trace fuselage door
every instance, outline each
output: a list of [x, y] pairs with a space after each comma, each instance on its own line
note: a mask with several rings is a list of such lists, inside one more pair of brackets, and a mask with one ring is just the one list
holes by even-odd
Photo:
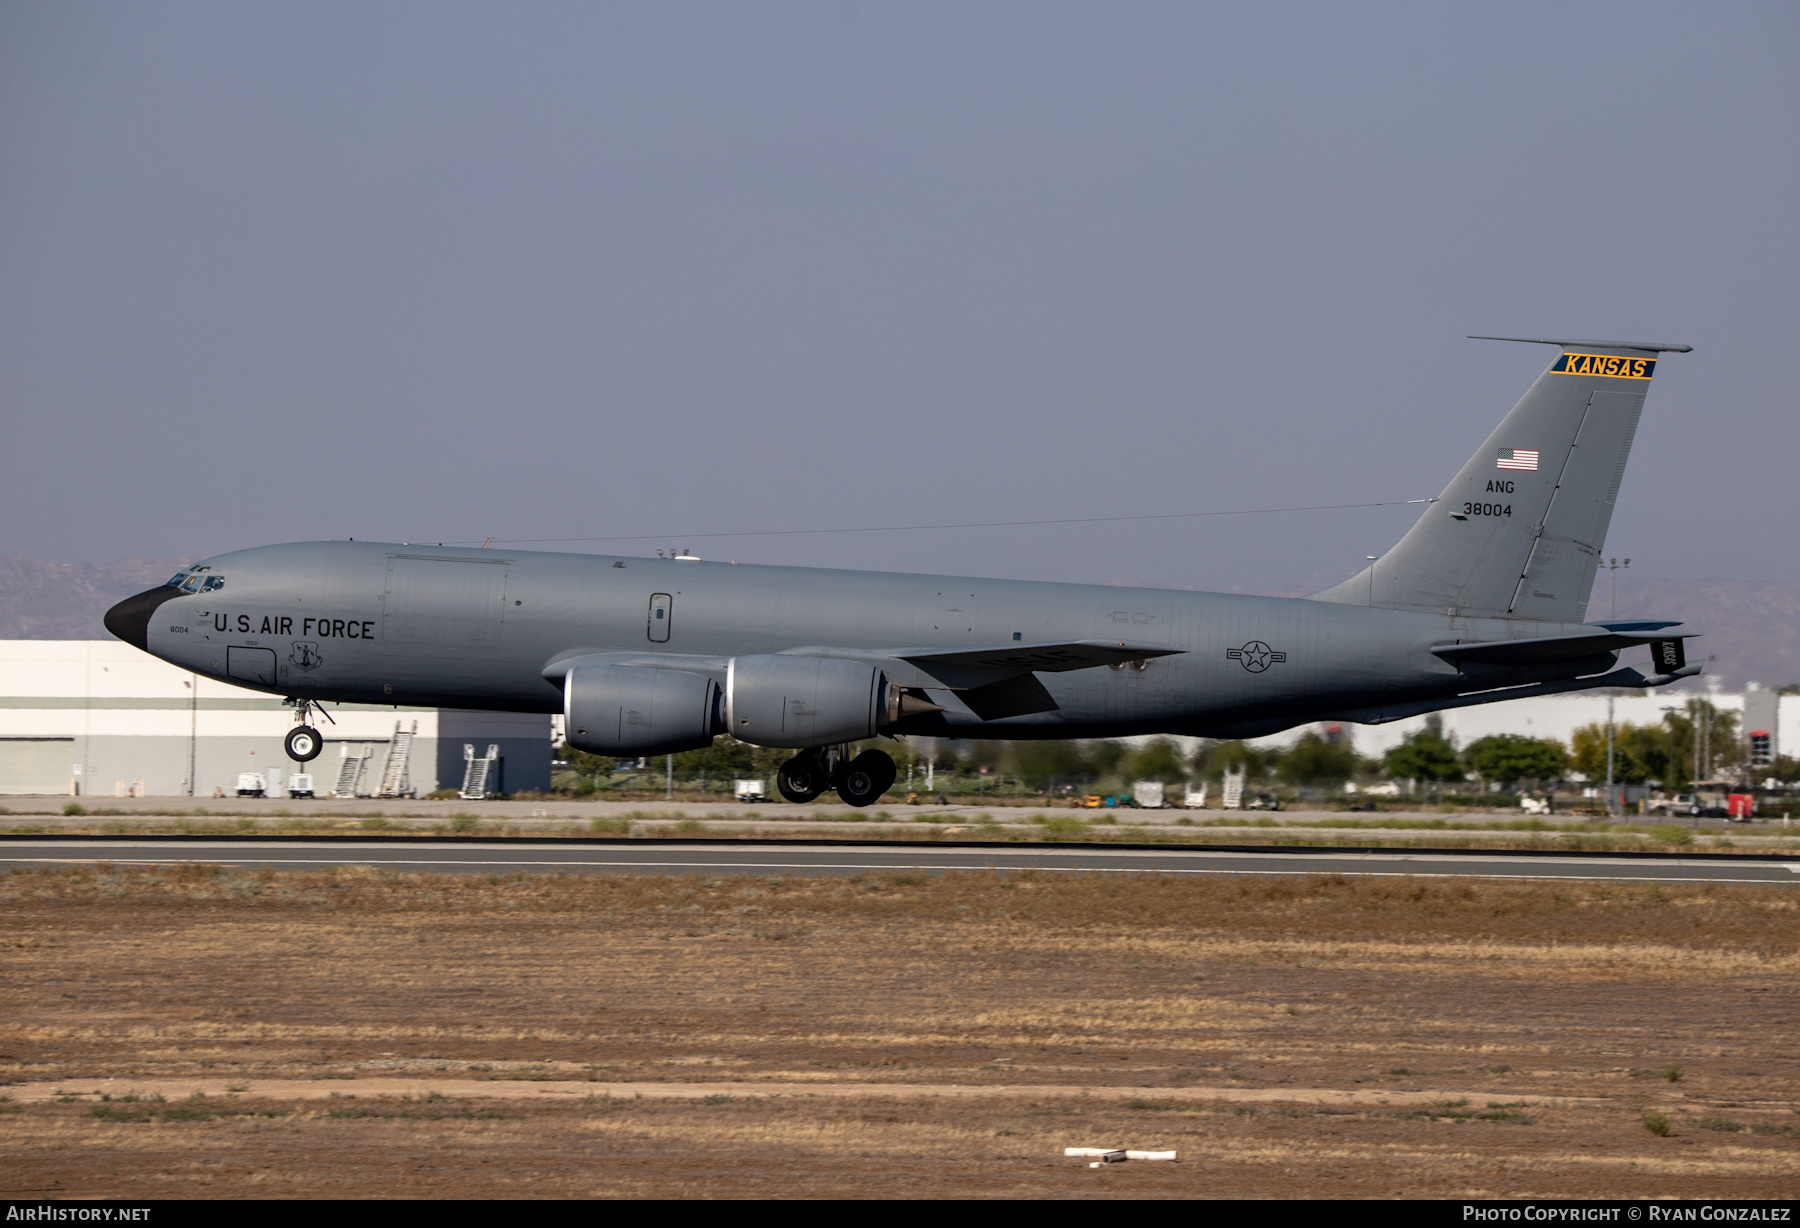
[[227, 677], [261, 687], [273, 687], [277, 685], [276, 670], [276, 656], [273, 650], [256, 647], [228, 646], [226, 651]]
[[651, 596], [647, 620], [647, 633], [650, 641], [656, 643], [665, 643], [669, 641], [672, 615], [672, 595], [659, 593]]
[[390, 556], [384, 600], [383, 638], [390, 641], [448, 644], [499, 644], [510, 561], [397, 555]]

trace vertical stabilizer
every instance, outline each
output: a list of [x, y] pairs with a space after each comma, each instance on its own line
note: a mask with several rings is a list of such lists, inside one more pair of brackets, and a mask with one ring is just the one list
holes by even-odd
[[1548, 340], [1563, 350], [1398, 545], [1359, 574], [1316, 595], [1313, 599], [1481, 617], [1503, 617], [1573, 623], [1582, 621], [1641, 410], [1661, 351], [1688, 351], [1688, 346], [1597, 341]]

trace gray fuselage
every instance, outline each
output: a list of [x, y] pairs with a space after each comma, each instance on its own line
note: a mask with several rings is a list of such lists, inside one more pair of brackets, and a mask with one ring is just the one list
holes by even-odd
[[1433, 647], [1581, 633], [1581, 625], [1470, 617], [1311, 600], [1076, 584], [357, 542], [312, 542], [270, 546], [223, 554], [205, 562], [220, 586], [208, 591], [150, 590], [142, 648], [185, 669], [255, 689], [310, 700], [541, 712], [560, 712], [564, 697], [554, 662], [588, 654], [632, 654], [720, 676], [729, 657], [821, 648], [882, 653], [897, 649], [1106, 640], [1173, 649], [1173, 656], [1039, 675], [1056, 709], [984, 722], [948, 690], [931, 690], [946, 736], [1032, 739], [1170, 733], [1227, 737], [1266, 734], [1314, 718], [1383, 719], [1382, 710], [1479, 689], [1576, 677], [1612, 666], [1613, 651], [1529, 666], [1457, 666], [1434, 654]]

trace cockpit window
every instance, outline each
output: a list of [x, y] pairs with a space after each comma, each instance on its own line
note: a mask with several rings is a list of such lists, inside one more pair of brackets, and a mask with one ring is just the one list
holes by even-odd
[[190, 572], [186, 571], [177, 573], [164, 586], [178, 589], [185, 593], [210, 592], [223, 588], [223, 577], [203, 575], [209, 568], [201, 567]]

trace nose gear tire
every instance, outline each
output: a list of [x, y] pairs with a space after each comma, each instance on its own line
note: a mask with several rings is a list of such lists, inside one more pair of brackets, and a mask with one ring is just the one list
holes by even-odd
[[322, 751], [323, 741], [317, 730], [309, 726], [301, 725], [290, 730], [285, 739], [285, 749], [289, 758], [298, 763], [306, 763], [317, 757]]

